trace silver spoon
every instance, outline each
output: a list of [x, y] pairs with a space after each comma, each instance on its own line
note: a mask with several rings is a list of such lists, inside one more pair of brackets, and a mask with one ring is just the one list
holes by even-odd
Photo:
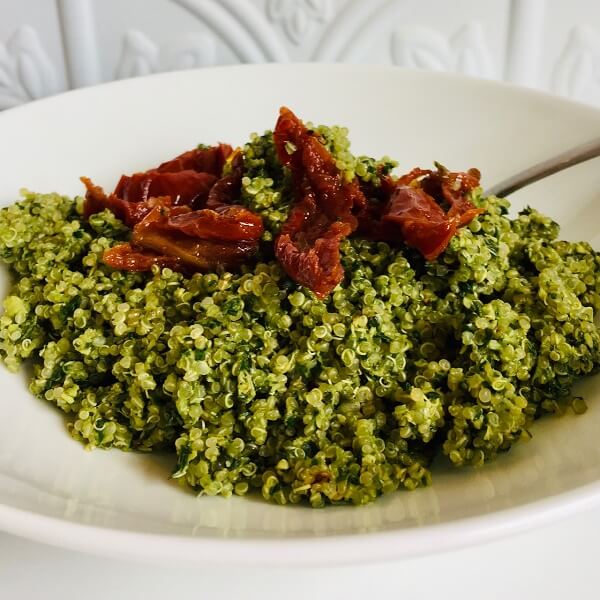
[[517, 174], [510, 177], [486, 190], [484, 195], [488, 196], [491, 195], [504, 197], [528, 185], [548, 176], [583, 162], [600, 156], [600, 137], [596, 139], [578, 146], [545, 161], [539, 163]]

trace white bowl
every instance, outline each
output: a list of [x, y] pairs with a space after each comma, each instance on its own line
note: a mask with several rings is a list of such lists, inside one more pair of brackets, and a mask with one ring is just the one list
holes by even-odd
[[[0, 369], [0, 529], [46, 542], [116, 556], [194, 563], [292, 564], [362, 562], [410, 556], [478, 542], [553, 520], [600, 501], [600, 392], [597, 378], [588, 378], [580, 387], [590, 407], [586, 415], [544, 419], [533, 427], [534, 438], [481, 469], [435, 469], [433, 486], [414, 492], [397, 492], [365, 507], [330, 507], [319, 511], [297, 506], [280, 507], [249, 498], [197, 498], [168, 480], [172, 458], [108, 451], [86, 452], [66, 434], [62, 415], [52, 406], [29, 395], [24, 378]], [[458, 170], [477, 165], [487, 186], [521, 169], [600, 133], [600, 111], [546, 95], [500, 84], [431, 73], [361, 66], [268, 65], [188, 71], [120, 82], [65, 94], [0, 114], [0, 203], [16, 201], [19, 188], [75, 194], [82, 192], [77, 178], [85, 173], [110, 189], [121, 173], [147, 168], [200, 142], [243, 143], [251, 132], [273, 127], [279, 105], [288, 105], [302, 117], [313, 122], [348, 125], [356, 152], [374, 155], [388, 154], [400, 160], [401, 170], [438, 161]], [[531, 204], [563, 223], [563, 237], [599, 242], [600, 174], [597, 164], [587, 163], [535, 185], [515, 197], [515, 205]], [[0, 288], [7, 289], [7, 279], [3, 271]]]

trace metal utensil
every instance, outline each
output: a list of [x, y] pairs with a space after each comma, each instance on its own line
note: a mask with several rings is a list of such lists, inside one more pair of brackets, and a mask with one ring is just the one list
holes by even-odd
[[545, 161], [539, 163], [519, 173], [510, 177], [486, 190], [485, 195], [492, 195], [504, 197], [528, 185], [548, 176], [583, 162], [600, 156], [600, 138], [597, 138], [573, 148]]

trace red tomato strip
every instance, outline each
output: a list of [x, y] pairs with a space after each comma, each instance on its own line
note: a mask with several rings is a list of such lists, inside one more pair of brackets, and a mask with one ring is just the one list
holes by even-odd
[[133, 202], [123, 199], [112, 193], [107, 196], [102, 187], [94, 185], [90, 179], [86, 177], [80, 177], [87, 190], [84, 206], [84, 217], [87, 219], [93, 214], [100, 212], [105, 209], [109, 209], [112, 212], [129, 227], [132, 227], [139, 222], [148, 214], [155, 204], [159, 201], [165, 206], [169, 206], [173, 203], [170, 197], [153, 198], [146, 202]]
[[[382, 212], [383, 237], [388, 239], [394, 236], [394, 232], [408, 245], [415, 248], [428, 260], [435, 260], [445, 249], [459, 227], [466, 225], [483, 210], [474, 206], [468, 198], [468, 194], [479, 185], [480, 173], [474, 168], [465, 173], [461, 172], [456, 173], [450, 172], [439, 166], [437, 171], [415, 169], [398, 180], [392, 190], [388, 201]], [[445, 204], [449, 206], [448, 213], [441, 207]]]
[[287, 108], [282, 108], [274, 132], [275, 145], [280, 162], [291, 169], [296, 196], [296, 201], [275, 242], [275, 254], [285, 270], [294, 280], [310, 289], [320, 298], [326, 297], [343, 278], [343, 269], [340, 262], [339, 248], [341, 240], [356, 230], [358, 223], [352, 211], [367, 203], [356, 179], [349, 183], [345, 181], [332, 156], [315, 134], [307, 129], [301, 121]]
[[149, 270], [155, 264], [177, 270], [190, 272], [215, 270], [220, 267], [230, 269], [238, 267], [256, 254], [263, 227], [261, 218], [243, 207], [234, 205], [215, 210], [207, 209], [192, 211], [187, 207], [166, 207], [158, 205], [149, 212], [145, 218], [134, 226], [130, 244], [123, 244], [107, 251], [104, 256], [104, 262], [114, 268], [135, 271]]
[[137, 203], [142, 203], [156, 196], [171, 196], [175, 205], [186, 205], [194, 208], [204, 206], [210, 191], [218, 179], [215, 175], [208, 173], [200, 173], [190, 170], [175, 172], [167, 172], [149, 171], [145, 173], [137, 173], [131, 176], [123, 175], [119, 181], [114, 194], [125, 201]]
[[167, 224], [170, 230], [186, 234], [190, 236], [208, 240], [225, 241], [255, 241], [259, 240], [264, 230], [262, 220], [260, 216], [239, 205], [221, 206], [216, 209], [206, 209], [184, 213], [169, 217]]
[[[152, 210], [145, 219], [133, 229], [132, 244], [136, 247], [147, 249], [166, 257], [176, 257], [188, 271], [205, 271], [214, 270], [220, 266], [230, 269], [238, 266], [245, 262], [256, 253], [262, 230], [262, 222], [258, 216], [251, 226], [247, 227], [249, 219], [244, 220], [245, 213], [250, 213], [244, 207], [228, 207], [229, 214], [223, 214], [209, 209], [172, 215], [158, 207]], [[207, 235], [206, 231], [211, 223], [216, 228]], [[194, 217], [191, 221], [180, 223], [181, 218]], [[239, 227], [235, 222], [238, 217], [243, 222]]]
[[226, 161], [233, 151], [230, 145], [220, 144], [214, 147], [190, 150], [169, 161], [163, 163], [157, 168], [127, 176], [122, 176], [115, 189], [114, 194], [118, 197], [131, 202], [144, 202], [153, 196], [170, 196], [175, 205], [188, 205], [195, 209], [204, 207], [208, 198], [209, 192], [221, 176]]
[[397, 225], [401, 238], [406, 244], [418, 249], [427, 260], [434, 260], [446, 247], [450, 240], [456, 232], [457, 225], [454, 221], [449, 219], [439, 204], [430, 196], [422, 190], [405, 185], [398, 185], [391, 196], [385, 212], [382, 217], [383, 223]]
[[232, 147], [227, 144], [218, 144], [217, 146], [193, 149], [183, 153], [171, 160], [164, 162], [155, 170], [162, 173], [169, 172], [178, 172], [188, 170], [204, 173], [209, 173], [218, 177], [222, 174], [223, 168], [227, 160], [233, 151]]
[[154, 169], [129, 176], [122, 176], [114, 192], [108, 196], [87, 178], [81, 178], [87, 189], [84, 213], [86, 217], [107, 208], [132, 229], [131, 243], [121, 244], [107, 251], [104, 256], [104, 262], [113, 268], [134, 271], [146, 271], [156, 265], [183, 271], [208, 271], [220, 268], [235, 268], [252, 258], [256, 253], [264, 229], [261, 217], [242, 206], [232, 204], [239, 198], [243, 168], [243, 156], [240, 151], [232, 157], [229, 175], [222, 176], [224, 165], [232, 153], [231, 146], [221, 144], [214, 147], [188, 151]]
[[174, 270], [180, 270], [181, 264], [178, 258], [158, 255], [151, 253], [146, 250], [142, 251], [135, 250], [130, 243], [123, 243], [106, 250], [103, 256], [103, 262], [114, 269], [132, 271], [147, 271], [151, 269], [153, 265], [170, 268]]
[[206, 203], [206, 208], [216, 208], [220, 206], [233, 204], [240, 198], [244, 165], [244, 158], [241, 150], [236, 150], [230, 160], [230, 173], [218, 179], [209, 192]]

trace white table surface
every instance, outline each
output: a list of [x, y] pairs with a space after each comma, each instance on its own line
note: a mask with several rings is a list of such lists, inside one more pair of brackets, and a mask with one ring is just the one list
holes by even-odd
[[600, 508], [521, 535], [480, 546], [433, 556], [386, 564], [320, 569], [280, 569], [182, 568], [175, 566], [159, 566], [95, 557], [42, 545], [0, 533], [0, 600], [51, 600], [142, 599], [146, 600], [179, 598], [244, 600], [351, 599], [380, 597], [407, 600], [422, 598], [494, 600], [498, 599], [569, 600], [598, 599], [600, 591]]

